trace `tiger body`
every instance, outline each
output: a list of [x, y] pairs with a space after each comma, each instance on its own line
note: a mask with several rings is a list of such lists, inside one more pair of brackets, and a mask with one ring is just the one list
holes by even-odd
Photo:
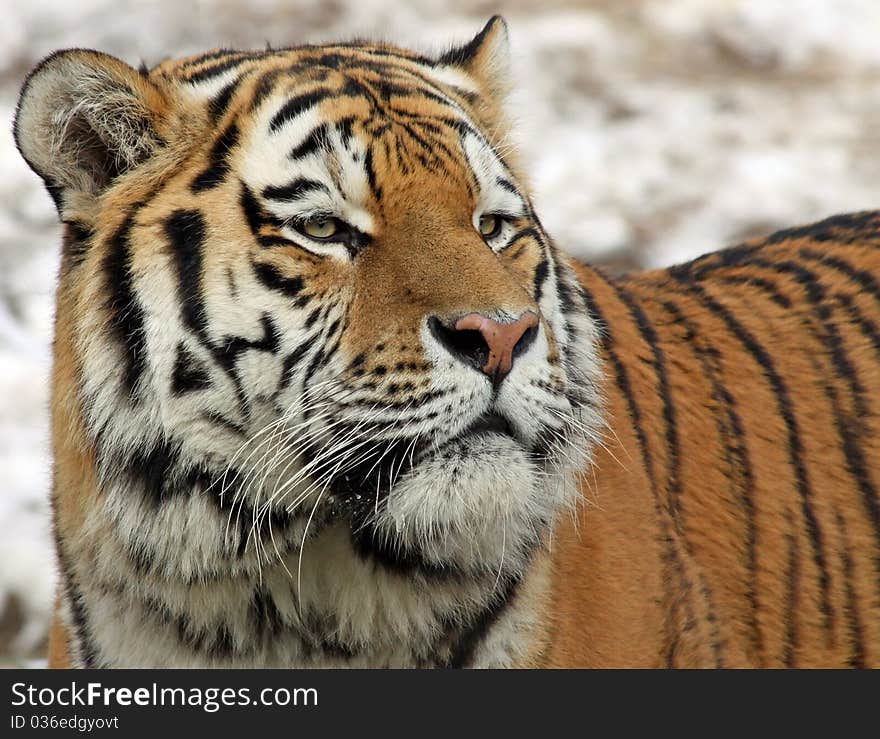
[[594, 480], [589, 478], [577, 526], [561, 526], [554, 540], [553, 612], [560, 625], [546, 664], [708, 667], [876, 667], [880, 637], [878, 579], [880, 528], [880, 419], [870, 397], [880, 381], [880, 252], [880, 212], [839, 216], [709, 255], [688, 264], [614, 280], [589, 267], [575, 267], [591, 313], [604, 324], [602, 355], [611, 443], [596, 452]]
[[878, 386], [878, 220], [866, 213], [706, 257], [689, 265], [617, 280], [565, 258], [544, 232], [505, 140], [501, 103], [506, 33], [495, 18], [471, 43], [431, 59], [383, 45], [359, 44], [206, 54], [138, 71], [98, 52], [67, 51], [46, 60], [26, 82], [15, 127], [21, 153], [44, 179], [65, 224], [52, 379], [53, 516], [61, 578], [49, 654], [53, 666], [318, 666], [469, 667], [874, 665], [879, 659], [877, 441], [871, 391]]

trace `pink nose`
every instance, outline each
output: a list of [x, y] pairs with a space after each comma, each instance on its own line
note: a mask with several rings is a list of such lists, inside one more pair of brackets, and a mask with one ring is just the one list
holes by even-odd
[[515, 356], [523, 352], [531, 343], [534, 338], [539, 321], [535, 313], [528, 311], [512, 322], [503, 323], [478, 313], [471, 313], [456, 321], [454, 328], [455, 332], [475, 331], [480, 334], [485, 345], [486, 360], [479, 368], [498, 385], [511, 370]]

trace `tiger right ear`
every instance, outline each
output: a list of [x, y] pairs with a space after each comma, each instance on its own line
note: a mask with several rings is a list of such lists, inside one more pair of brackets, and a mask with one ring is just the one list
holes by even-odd
[[33, 170], [42, 178], [60, 213], [73, 201], [82, 202], [81, 196], [95, 197], [120, 175], [152, 156], [161, 145], [162, 138], [157, 132], [168, 108], [164, 96], [148, 78], [118, 59], [98, 52], [74, 49], [55, 53], [41, 62], [28, 77], [21, 93], [14, 125], [15, 140], [21, 154]]
[[499, 14], [491, 18], [480, 32], [467, 44], [449, 50], [437, 60], [438, 64], [458, 68], [474, 79], [478, 84], [494, 101], [499, 102], [503, 100], [510, 86], [510, 56], [507, 24]]

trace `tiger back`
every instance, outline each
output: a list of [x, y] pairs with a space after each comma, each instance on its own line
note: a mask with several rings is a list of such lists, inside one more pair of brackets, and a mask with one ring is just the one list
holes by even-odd
[[549, 663], [659, 666], [876, 667], [880, 645], [880, 465], [880, 420], [872, 396], [880, 384], [880, 213], [868, 212], [836, 217], [708, 255], [688, 264], [614, 280], [585, 266], [577, 270], [591, 313], [604, 325], [603, 342], [612, 442], [598, 452], [596, 479], [589, 479], [578, 527], [567, 528], [560, 542], [553, 611], [582, 628], [562, 630], [550, 653]]

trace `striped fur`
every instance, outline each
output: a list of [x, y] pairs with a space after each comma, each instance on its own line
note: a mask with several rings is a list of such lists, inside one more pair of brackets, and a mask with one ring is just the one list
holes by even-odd
[[[872, 390], [879, 386], [878, 220], [871, 214], [843, 217], [703, 258], [687, 266], [616, 280], [564, 258], [542, 229], [513, 156], [504, 143], [506, 27], [494, 18], [473, 41], [432, 59], [389, 46], [359, 43], [254, 52], [219, 50], [138, 72], [95, 51], [60, 52], [39, 66], [24, 85], [15, 136], [24, 157], [44, 179], [66, 227], [57, 309], [53, 385], [54, 519], [61, 584], [52, 642], [52, 664], [88, 666], [692, 666], [877, 664], [880, 516]], [[511, 322], [527, 310], [541, 316], [537, 332], [497, 390], [480, 371], [462, 362], [432, 329], [473, 311]], [[309, 237], [306, 224], [333, 218], [340, 228], [330, 241]], [[481, 238], [480, 215], [501, 215], [498, 229]]]
[[595, 269], [576, 268], [592, 314], [603, 323], [609, 418], [618, 443], [597, 452], [596, 508], [583, 507], [578, 528], [560, 530], [553, 608], [559, 623], [558, 639], [550, 639], [546, 663], [664, 666], [867, 667], [880, 663], [880, 422], [874, 393], [880, 386], [880, 213], [858, 213], [790, 230], [665, 270], [612, 279]]

